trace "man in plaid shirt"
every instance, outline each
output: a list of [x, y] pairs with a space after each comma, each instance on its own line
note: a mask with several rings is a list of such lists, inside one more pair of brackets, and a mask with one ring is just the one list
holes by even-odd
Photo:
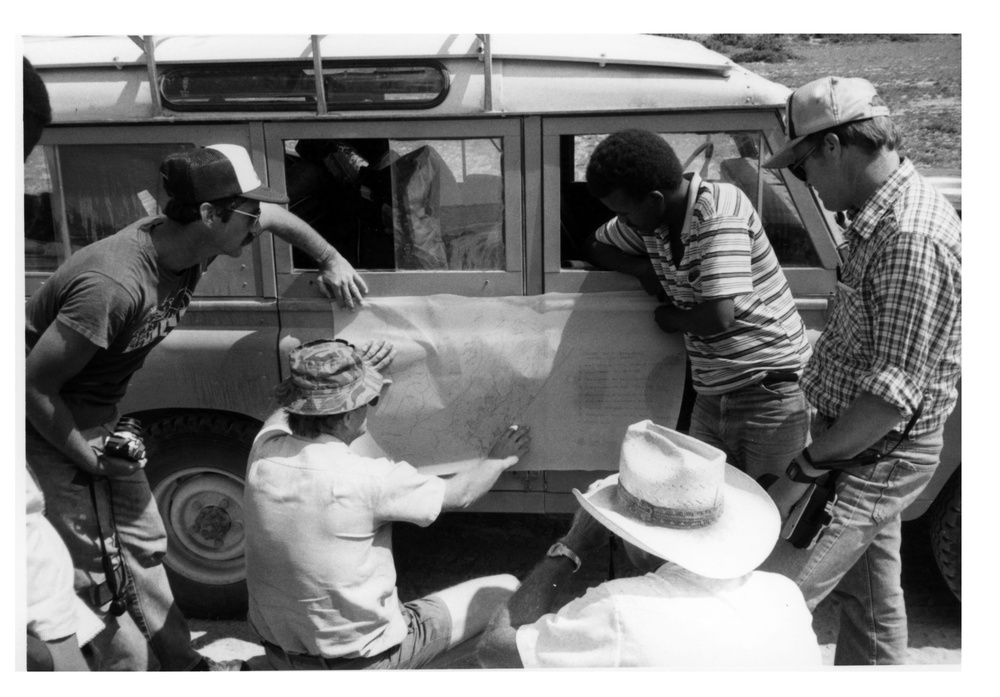
[[[847, 248], [831, 316], [803, 376], [803, 390], [817, 412], [812, 428], [812, 441], [787, 470], [800, 484], [827, 474], [823, 462], [852, 458], [870, 449], [886, 456], [872, 465], [839, 467], [832, 521], [812, 549], [798, 549], [781, 540], [763, 568], [784, 573], [798, 582], [811, 609], [832, 591], [840, 599], [841, 619], [835, 657], [836, 664], [882, 665], [904, 663], [907, 645], [906, 615], [900, 579], [901, 514], [929, 482], [939, 461], [944, 423], [956, 404], [960, 365], [961, 305], [961, 223], [953, 208], [899, 152], [900, 139], [886, 107], [871, 84], [862, 79], [829, 77], [808, 83], [791, 94], [786, 107], [790, 140], [765, 166], [786, 169], [815, 189], [827, 210], [846, 213], [851, 223], [844, 234]], [[792, 487], [786, 478], [779, 486]]]

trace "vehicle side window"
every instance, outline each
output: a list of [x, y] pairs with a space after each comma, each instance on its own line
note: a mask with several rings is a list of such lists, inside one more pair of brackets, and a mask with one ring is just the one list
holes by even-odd
[[[698, 172], [703, 180], [729, 183], [738, 187], [746, 194], [760, 215], [765, 231], [781, 263], [787, 266], [820, 266], [820, 261], [783, 179], [768, 170], [761, 170], [758, 165], [762, 136], [754, 132], [715, 132], [711, 133], [667, 133], [661, 134], [676, 152], [685, 172]], [[561, 216], [562, 226], [562, 268], [587, 268], [588, 264], [581, 250], [582, 244], [595, 229], [611, 218], [612, 213], [587, 192], [585, 181], [586, 165], [593, 150], [606, 134], [593, 134], [564, 138], [561, 142], [561, 149], [572, 148], [572, 158], [564, 151], [560, 159], [564, 167], [573, 167], [573, 173], [561, 172], [562, 190]]]
[[[365, 270], [504, 270], [506, 260], [501, 138], [399, 140], [383, 138], [353, 139], [304, 139], [284, 141], [285, 178], [290, 210], [311, 224], [357, 268]], [[293, 266], [298, 269], [316, 268], [315, 261], [293, 249]]]
[[158, 170], [159, 164], [167, 154], [192, 147], [192, 143], [119, 144], [38, 146], [25, 164], [25, 271], [52, 271], [78, 249], [112, 234], [145, 216], [158, 212], [158, 204], [166, 200]]

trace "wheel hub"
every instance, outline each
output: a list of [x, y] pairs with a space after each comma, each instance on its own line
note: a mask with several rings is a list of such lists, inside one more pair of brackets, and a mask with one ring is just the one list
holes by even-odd
[[223, 546], [225, 537], [231, 528], [233, 523], [223, 503], [228, 504], [228, 501], [224, 500], [219, 505], [205, 506], [198, 511], [194, 524], [191, 529], [193, 534], [201, 536], [205, 541], [217, 548]]
[[161, 481], [154, 489], [154, 494], [168, 530], [169, 543], [166, 561], [172, 568], [195, 581], [218, 585], [237, 582], [245, 578], [244, 551], [243, 482], [230, 474], [206, 468], [193, 468]]

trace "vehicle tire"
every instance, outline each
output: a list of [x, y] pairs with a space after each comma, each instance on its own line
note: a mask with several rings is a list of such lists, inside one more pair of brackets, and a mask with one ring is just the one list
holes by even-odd
[[243, 494], [248, 454], [259, 424], [250, 419], [212, 414], [190, 414], [166, 419], [148, 425], [144, 435], [147, 452], [147, 476], [168, 535], [168, 549], [164, 562], [175, 600], [187, 617], [212, 619], [236, 617], [246, 613], [247, 595], [244, 551]]
[[930, 522], [931, 546], [936, 563], [948, 587], [958, 600], [961, 600], [961, 469], [959, 468], [950, 478], [936, 499], [930, 512], [931, 517]]

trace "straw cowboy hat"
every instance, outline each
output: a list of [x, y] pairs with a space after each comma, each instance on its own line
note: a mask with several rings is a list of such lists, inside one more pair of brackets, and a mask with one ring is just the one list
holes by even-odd
[[629, 427], [622, 444], [619, 473], [598, 481], [584, 494], [572, 491], [582, 506], [599, 522], [622, 539], [660, 558], [669, 560], [697, 574], [712, 578], [734, 578], [753, 571], [769, 554], [777, 540], [780, 527], [778, 510], [768, 495], [752, 478], [727, 464], [723, 452], [701, 441], [646, 420]]
[[277, 400], [288, 412], [309, 416], [332, 415], [348, 412], [370, 403], [378, 397], [385, 381], [379, 372], [366, 362], [353, 346], [341, 340], [322, 339], [309, 342], [295, 348], [289, 354], [290, 377], [280, 383], [276, 391]]

